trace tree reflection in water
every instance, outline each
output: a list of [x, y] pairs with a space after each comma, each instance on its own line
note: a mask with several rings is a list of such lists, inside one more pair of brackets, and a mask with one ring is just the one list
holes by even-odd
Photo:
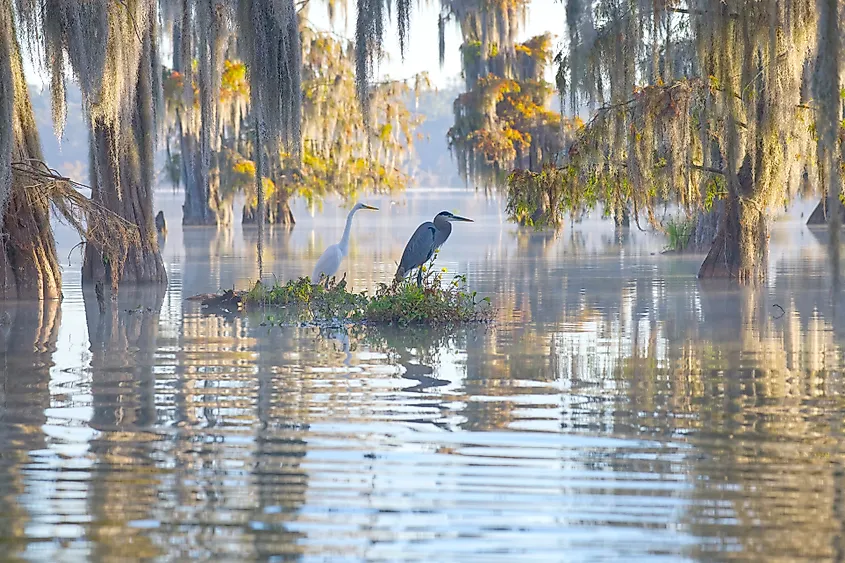
[[163, 552], [143, 530], [129, 524], [136, 521], [169, 521], [158, 502], [167, 479], [167, 470], [157, 462], [160, 438], [155, 431], [157, 424], [155, 362], [159, 316], [164, 296], [164, 288], [154, 286], [147, 288], [122, 288], [117, 302], [106, 298], [105, 311], [101, 314], [94, 292], [84, 292], [84, 303], [90, 342], [91, 404], [93, 411], [89, 426], [98, 432], [89, 442], [89, 454], [94, 457], [93, 476], [87, 499], [92, 520], [87, 534], [93, 543], [93, 556], [98, 560], [160, 556]]
[[50, 404], [49, 381], [61, 315], [58, 301], [53, 300], [40, 303], [5, 303], [0, 317], [0, 535], [5, 550], [2, 556], [10, 559], [21, 557], [27, 548], [29, 539], [35, 536], [46, 539], [55, 535], [51, 511], [33, 510], [25, 507], [39, 504], [41, 490], [36, 469], [49, 467], [53, 456], [46, 450], [47, 438], [43, 430]]
[[[459, 547], [519, 552], [542, 543], [545, 535], [586, 538], [566, 549], [575, 556], [664, 553], [701, 559], [838, 559], [842, 552], [842, 349], [843, 321], [834, 312], [824, 271], [825, 247], [817, 243], [774, 255], [767, 286], [739, 289], [727, 283], [694, 279], [701, 257], [651, 255], [634, 230], [627, 242], [565, 229], [555, 236], [523, 229], [466, 264], [471, 286], [498, 304], [498, 317], [492, 325], [457, 329], [351, 327], [344, 329], [262, 326], [263, 315], [210, 316], [182, 297], [214, 288], [200, 286], [233, 277], [226, 238], [197, 234], [189, 264], [173, 280], [163, 313], [161, 295], [128, 292], [102, 317], [88, 295], [85, 302], [91, 345], [73, 387], [63, 387], [59, 366], [53, 368], [58, 308], [13, 314], [1, 330], [4, 372], [0, 468], [0, 534], [19, 554], [38, 538], [82, 533], [73, 555], [106, 559], [142, 554], [172, 558], [402, 557], [431, 553], [433, 538], [464, 542]], [[355, 263], [361, 285], [378, 281], [378, 272]], [[62, 429], [50, 419], [67, 406], [78, 409]], [[57, 431], [76, 432], [76, 450], [68, 449]], [[279, 275], [292, 266], [286, 254], [277, 260]], [[459, 263], [462, 240], [449, 249]]]

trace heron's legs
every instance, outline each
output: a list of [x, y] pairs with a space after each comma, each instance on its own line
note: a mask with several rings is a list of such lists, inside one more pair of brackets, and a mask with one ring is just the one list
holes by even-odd
[[418, 286], [422, 286], [422, 267], [419, 267], [417, 273], [417, 282]]

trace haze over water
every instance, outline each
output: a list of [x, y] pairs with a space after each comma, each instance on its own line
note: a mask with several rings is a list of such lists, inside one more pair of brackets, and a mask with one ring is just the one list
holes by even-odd
[[[170, 279], [168, 290], [121, 290], [120, 306], [100, 317], [93, 293], [81, 292], [78, 250], [64, 271], [64, 302], [10, 306], [0, 333], [0, 541], [9, 559], [52, 560], [198, 559], [499, 561], [532, 560], [842, 560], [845, 544], [842, 347], [844, 328], [841, 296], [830, 295], [824, 232], [811, 232], [798, 218], [773, 225], [768, 281], [758, 289], [695, 279], [702, 255], [661, 255], [664, 239], [632, 229], [618, 238], [610, 222], [587, 220], [554, 234], [519, 229], [505, 221], [504, 201], [465, 191], [440, 191], [367, 199], [382, 211], [357, 213], [345, 267], [354, 290], [372, 289], [392, 276], [404, 244], [417, 225], [444, 208], [474, 218], [476, 223], [457, 224], [437, 263], [467, 277], [470, 288], [491, 299], [498, 311], [494, 324], [449, 332], [426, 329], [326, 331], [310, 328], [261, 326], [263, 315], [214, 316], [184, 298], [229, 287], [245, 288], [258, 276], [254, 231], [235, 225], [231, 232], [179, 227], [181, 194], [157, 193], [170, 225], [163, 253]], [[271, 230], [264, 259], [267, 279], [306, 276], [326, 245], [339, 241], [346, 212], [331, 202], [312, 219], [303, 207], [293, 209], [298, 221], [294, 231]], [[63, 238], [58, 253], [65, 262], [75, 240]]]

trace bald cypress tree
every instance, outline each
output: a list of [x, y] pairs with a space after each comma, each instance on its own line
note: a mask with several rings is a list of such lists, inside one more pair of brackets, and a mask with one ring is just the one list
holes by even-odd
[[109, 282], [115, 290], [120, 282], [139, 283], [166, 283], [166, 276], [156, 240], [152, 209], [153, 163], [158, 117], [160, 111], [161, 69], [158, 57], [158, 5], [154, 0], [128, 0], [124, 2], [59, 0], [18, 0], [19, 15], [32, 52], [41, 54], [44, 68], [50, 73], [54, 117], [58, 131], [62, 128], [66, 74], [69, 68], [81, 89], [86, 117], [90, 127], [90, 180], [93, 201], [101, 208], [110, 212], [132, 228], [132, 236], [115, 237], [109, 244], [86, 244], [82, 283]]
[[[167, 279], [156, 237], [152, 204], [154, 181], [154, 151], [157, 132], [156, 121], [160, 112], [161, 73], [157, 47], [158, 31], [156, 3], [150, 0], [137, 0], [124, 3], [108, 3], [107, 16], [109, 29], [106, 51], [109, 55], [103, 63], [102, 81], [99, 89], [89, 93], [88, 109], [91, 128], [90, 147], [92, 198], [139, 228], [139, 244], [128, 247], [124, 263], [117, 263], [93, 245], [87, 245], [83, 270], [83, 285], [100, 281], [142, 283], [166, 283]], [[69, 50], [81, 48], [77, 45]]]
[[[681, 6], [674, 2], [644, 2], [637, 0], [567, 0], [569, 48], [559, 56], [558, 86], [573, 106], [586, 101], [594, 111], [558, 165], [559, 178], [554, 185], [565, 205], [556, 212], [576, 210], [599, 203], [612, 208], [620, 202], [633, 207], [635, 220], [641, 214], [659, 228], [655, 208], [671, 202], [689, 214], [718, 206], [718, 225], [707, 257], [699, 270], [699, 277], [731, 277], [745, 282], [762, 278], [766, 270], [769, 221], [773, 208], [798, 193], [801, 176], [814, 159], [813, 120], [806, 96], [807, 66], [816, 43], [816, 0], [730, 1], [690, 0]], [[529, 200], [519, 194], [537, 189], [530, 177], [518, 174], [511, 183], [512, 201]]]
[[185, 190], [182, 221], [184, 225], [215, 225], [228, 223], [232, 217], [220, 196], [220, 177], [216, 154], [219, 150], [220, 104], [220, 88], [226, 49], [233, 34], [234, 2], [223, 0], [204, 0], [197, 2], [185, 0], [164, 0], [161, 5], [172, 43], [172, 70], [178, 75], [183, 86], [178, 100], [167, 100], [174, 110], [172, 127], [176, 130], [180, 149], [180, 178]]
[[40, 143], [23, 71], [21, 55], [13, 17], [11, 0], [0, 0], [0, 299], [51, 299], [60, 297], [61, 273], [56, 255], [55, 244], [49, 220], [49, 199], [31, 188], [35, 182], [25, 171], [29, 162], [42, 161]]

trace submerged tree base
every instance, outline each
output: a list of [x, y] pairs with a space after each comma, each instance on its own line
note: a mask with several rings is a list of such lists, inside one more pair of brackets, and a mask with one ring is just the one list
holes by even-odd
[[[827, 198], [822, 198], [812, 212], [806, 223], [808, 226], [817, 225], [827, 225], [828, 220]], [[839, 207], [840, 223], [845, 224], [845, 206], [840, 203]]]
[[698, 274], [698, 278], [731, 278], [743, 283], [752, 283], [765, 277], [768, 255], [768, 225], [766, 216], [762, 210], [736, 201], [726, 201], [716, 236]]
[[[271, 202], [266, 205], [265, 210], [265, 224], [282, 225], [292, 228], [296, 222], [287, 200], [283, 202]], [[242, 225], [252, 225], [258, 223], [258, 213], [257, 208], [246, 204], [243, 209], [242, 220]]]
[[188, 299], [201, 301], [204, 307], [223, 310], [228, 313], [274, 307], [280, 313], [278, 323], [310, 321], [320, 324], [354, 322], [405, 325], [415, 324], [450, 325], [490, 321], [494, 313], [488, 298], [478, 298], [476, 292], [467, 291], [465, 277], [459, 276], [449, 283], [443, 285], [440, 273], [427, 277], [421, 287], [409, 279], [391, 285], [381, 284], [372, 297], [365, 292], [357, 293], [347, 291], [345, 278], [338, 281], [332, 278], [315, 285], [308, 277], [270, 286], [257, 282], [250, 291], [227, 290], [220, 294], [196, 296]]

